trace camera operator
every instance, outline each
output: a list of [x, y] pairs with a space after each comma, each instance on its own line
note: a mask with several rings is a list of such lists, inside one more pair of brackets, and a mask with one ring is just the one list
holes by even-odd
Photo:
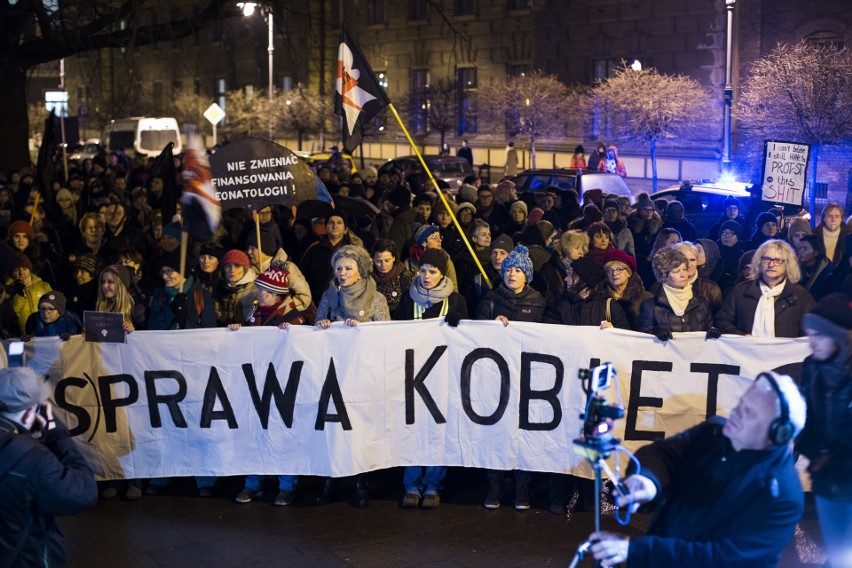
[[618, 497], [618, 505], [635, 507], [648, 502], [657, 508], [647, 536], [633, 538], [606, 532], [593, 533], [590, 538], [593, 556], [605, 567], [627, 562], [630, 567], [687, 565], [693, 567], [776, 566], [781, 552], [791, 538], [803, 512], [803, 491], [796, 471], [790, 442], [804, 427], [807, 406], [790, 376], [763, 372], [744, 394], [728, 419], [715, 417], [674, 436], [643, 447], [635, 454], [641, 465], [641, 475], [633, 474], [624, 481], [629, 494]]
[[47, 402], [49, 387], [41, 377], [27, 367], [13, 367], [0, 370], [0, 504], [0, 567], [65, 566], [68, 555], [65, 541], [53, 516], [75, 514], [93, 505], [97, 500], [97, 487], [92, 471], [71, 440], [69, 430], [54, 418], [51, 404]]

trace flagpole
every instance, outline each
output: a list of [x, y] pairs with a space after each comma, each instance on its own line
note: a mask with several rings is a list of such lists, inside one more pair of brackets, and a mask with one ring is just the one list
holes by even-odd
[[260, 227], [259, 216], [256, 209], [252, 209], [252, 215], [255, 225], [256, 230], [257, 246], [257, 253], [258, 275], [262, 274], [261, 244], [261, 232]]
[[400, 126], [410, 145], [437, 192], [446, 209], [450, 215], [454, 225], [458, 230], [479, 271], [482, 274], [489, 289], [494, 288], [487, 274], [475, 253], [464, 231], [461, 227], [453, 211], [450, 207], [444, 194], [430, 170], [416, 145], [410, 135], [392, 103], [389, 103], [388, 106]]

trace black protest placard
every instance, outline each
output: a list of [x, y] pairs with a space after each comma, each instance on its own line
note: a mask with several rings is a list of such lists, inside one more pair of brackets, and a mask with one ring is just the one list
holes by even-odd
[[331, 203], [332, 199], [328, 191], [308, 165], [288, 149], [269, 140], [257, 138], [247, 138], [222, 147], [210, 159], [213, 185], [223, 210], [238, 208], [257, 210], [269, 205], [293, 206], [307, 200], [317, 200]]
[[92, 342], [117, 343], [126, 343], [126, 335], [123, 327], [124, 321], [123, 314], [119, 313], [91, 311], [84, 311], [83, 318], [83, 323], [85, 331], [85, 340]]

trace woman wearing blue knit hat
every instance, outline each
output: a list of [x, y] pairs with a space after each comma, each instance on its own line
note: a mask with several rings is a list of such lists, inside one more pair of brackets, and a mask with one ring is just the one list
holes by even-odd
[[[542, 322], [547, 304], [543, 296], [529, 285], [533, 277], [533, 264], [529, 256], [527, 247], [518, 244], [503, 261], [500, 269], [501, 279], [500, 285], [486, 293], [477, 308], [475, 319], [486, 320], [500, 320], [505, 327], [512, 321]], [[527, 510], [531, 507], [529, 490], [530, 472], [515, 470], [514, 474], [516, 485], [514, 500], [514, 505], [517, 510]], [[502, 494], [502, 482], [505, 472], [488, 469], [487, 474], [490, 486], [484, 505], [486, 509], [496, 509], [500, 507]]]

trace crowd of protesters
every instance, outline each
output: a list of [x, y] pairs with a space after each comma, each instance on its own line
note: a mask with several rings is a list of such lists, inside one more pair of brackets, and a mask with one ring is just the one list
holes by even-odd
[[[294, 217], [292, 208], [268, 203], [259, 210], [259, 235], [247, 210], [226, 210], [211, 243], [191, 243], [185, 269], [180, 272], [180, 216], [163, 218], [168, 188], [181, 181], [181, 157], [175, 158], [174, 181], [153, 175], [148, 162], [116, 152], [73, 165], [67, 176], [58, 174], [50, 187], [42, 189], [28, 167], [0, 177], [0, 211], [8, 211], [6, 235], [15, 256], [6, 271], [0, 306], [0, 335], [5, 338], [78, 335], [86, 309], [123, 313], [126, 332], [221, 327], [311, 325], [326, 329], [335, 320], [352, 326], [364, 321], [413, 320], [443, 317], [453, 326], [463, 319], [500, 320], [506, 327], [517, 321], [627, 329], [654, 335], [660, 341], [677, 341], [677, 332], [703, 332], [709, 341], [726, 334], [771, 338], [834, 334], [834, 348], [809, 362], [806, 388], [814, 396], [850, 397], [849, 323], [834, 311], [817, 310], [810, 326], [808, 316], [822, 300], [847, 305], [852, 295], [852, 235], [841, 205], [827, 203], [815, 228], [802, 219], [787, 220], [730, 196], [717, 223], [708, 228], [695, 227], [679, 201], [660, 203], [643, 193], [632, 200], [593, 189], [580, 196], [570, 189], [551, 188], [521, 196], [508, 178], [490, 185], [471, 175], [455, 193], [439, 180], [446, 202], [430, 187], [414, 186], [399, 170], [365, 167], [355, 174], [331, 161], [317, 171], [331, 194], [369, 201], [378, 209], [377, 215], [350, 215], [343, 207], [321, 217]], [[406, 467], [404, 507], [437, 508], [446, 468]], [[487, 508], [499, 508], [508, 472], [488, 471]], [[514, 507], [530, 508], [529, 472], [515, 472]], [[569, 499], [562, 479], [550, 484], [549, 510], [563, 515]], [[296, 476], [280, 475], [276, 505], [287, 505], [295, 499]], [[261, 495], [263, 478], [250, 475], [236, 500], [243, 504]], [[138, 499], [145, 490], [144, 484], [130, 483], [125, 496]], [[367, 506], [366, 482], [359, 477], [357, 504]], [[210, 495], [214, 478], [197, 479], [200, 493]], [[809, 437], [806, 452], [819, 451], [821, 438]], [[327, 502], [331, 489], [330, 479], [316, 502]], [[850, 486], [847, 476], [840, 491], [848, 504]], [[825, 420], [843, 421], [832, 413], [809, 432], [818, 432]], [[157, 480], [146, 487], [152, 494], [165, 486]], [[832, 374], [827, 387], [819, 381], [820, 373]], [[116, 496], [115, 486], [108, 486], [103, 497]]]

